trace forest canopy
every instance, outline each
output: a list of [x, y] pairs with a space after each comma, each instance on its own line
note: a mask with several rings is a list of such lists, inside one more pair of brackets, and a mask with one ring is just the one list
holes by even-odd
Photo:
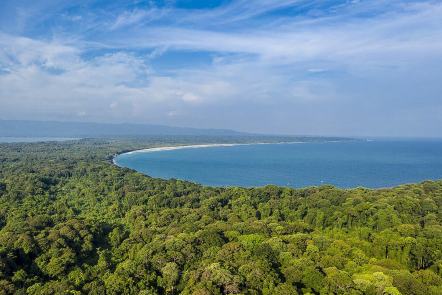
[[59, 142], [0, 144], [0, 294], [263, 294], [442, 294], [442, 181], [429, 181], [376, 190], [360, 188], [342, 190], [329, 185], [299, 189], [270, 185], [258, 188], [210, 187], [175, 179], [158, 179], [112, 164], [111, 160], [116, 154], [135, 149], [172, 145], [230, 142], [257, 142], [258, 139], [240, 139], [208, 137], [157, 137], [140, 139], [93, 139]]

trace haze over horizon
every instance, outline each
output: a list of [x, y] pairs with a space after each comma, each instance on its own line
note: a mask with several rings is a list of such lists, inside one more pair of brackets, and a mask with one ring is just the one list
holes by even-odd
[[442, 5], [441, 1], [372, 0], [334, 1], [272, 0], [218, 0], [112, 1], [30, 0], [4, 0], [0, 12], [0, 120], [45, 120], [110, 123], [155, 124], [182, 127], [228, 129], [261, 134], [294, 134], [358, 136], [419, 136], [442, 137], [442, 20]]

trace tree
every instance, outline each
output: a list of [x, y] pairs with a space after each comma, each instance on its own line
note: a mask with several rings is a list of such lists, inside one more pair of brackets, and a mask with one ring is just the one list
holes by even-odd
[[170, 290], [173, 295], [174, 293], [174, 288], [177, 281], [179, 277], [179, 270], [177, 264], [173, 262], [169, 262], [163, 267], [161, 271], [163, 276], [163, 284], [166, 288], [166, 292]]

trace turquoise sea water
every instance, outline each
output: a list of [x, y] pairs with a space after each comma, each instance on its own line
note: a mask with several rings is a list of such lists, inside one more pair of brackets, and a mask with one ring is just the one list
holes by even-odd
[[353, 142], [247, 145], [184, 149], [124, 154], [114, 158], [117, 165], [134, 169], [153, 177], [180, 179], [213, 186], [239, 186], [246, 187], [273, 184], [280, 186], [289, 186], [297, 188], [330, 184], [343, 189], [361, 186], [371, 188], [393, 187], [401, 184], [431, 180], [442, 179], [442, 140], [380, 140]]
[[11, 143], [30, 142], [35, 142], [54, 141], [61, 141], [74, 140], [78, 138], [69, 138], [49, 137], [0, 137], [0, 143]]

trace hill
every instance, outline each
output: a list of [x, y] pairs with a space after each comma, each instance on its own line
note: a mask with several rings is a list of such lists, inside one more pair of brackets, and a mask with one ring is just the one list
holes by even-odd
[[253, 135], [248, 133], [224, 129], [208, 129], [186, 128], [175, 127], [160, 125], [138, 124], [130, 124], [126, 123], [122, 124], [93, 123], [89, 122], [68, 122], [44, 121], [9, 120], [0, 120], [0, 136], [27, 137], [83, 137], [81, 138], [94, 137], [137, 136], [164, 135], [188, 135], [227, 136], [236, 136]]

